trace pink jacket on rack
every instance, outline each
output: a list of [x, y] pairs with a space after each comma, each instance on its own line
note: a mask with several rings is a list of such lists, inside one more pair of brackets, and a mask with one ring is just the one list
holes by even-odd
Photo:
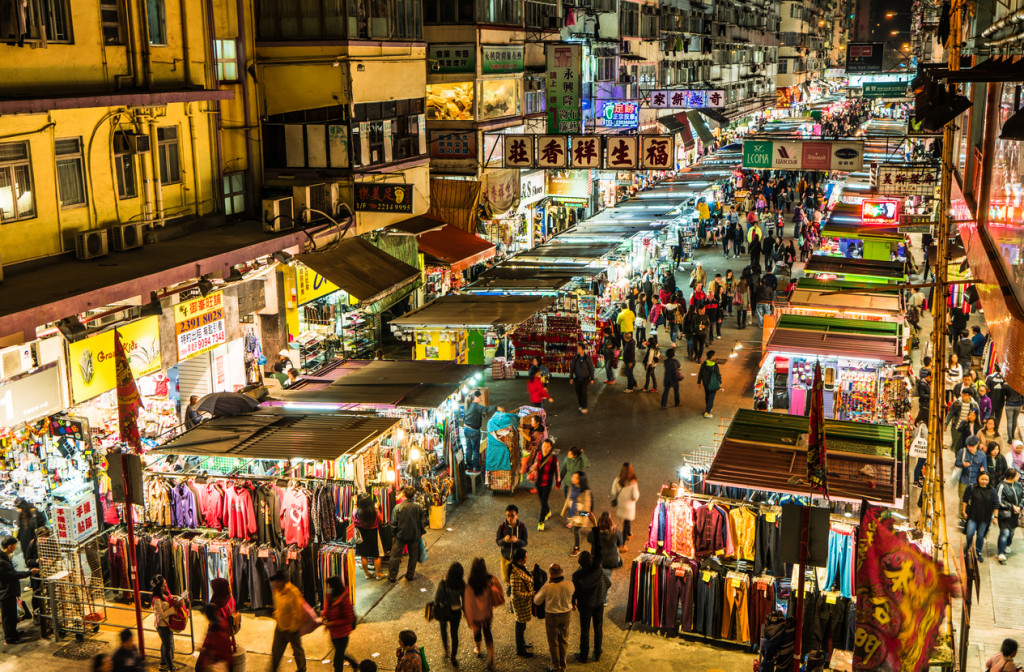
[[309, 499], [306, 493], [298, 489], [290, 488], [284, 491], [281, 500], [281, 522], [284, 530], [286, 544], [295, 544], [301, 547], [307, 546], [310, 538], [310, 508]]
[[223, 508], [223, 496], [219, 487], [215, 483], [211, 482], [205, 485], [196, 485], [201, 494], [200, 514], [205, 526], [220, 530], [225, 522], [222, 518]]
[[235, 485], [229, 485], [225, 490], [223, 522], [230, 537], [241, 538], [247, 538], [256, 531], [256, 525], [255, 514], [250, 493], [245, 488]]

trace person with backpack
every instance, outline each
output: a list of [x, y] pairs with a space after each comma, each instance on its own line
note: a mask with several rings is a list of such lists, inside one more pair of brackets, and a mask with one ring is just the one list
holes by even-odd
[[164, 577], [158, 574], [152, 580], [152, 608], [157, 631], [161, 643], [160, 650], [160, 672], [172, 672], [176, 669], [174, 659], [174, 643], [173, 632], [170, 626], [170, 619], [176, 614], [177, 610]]
[[669, 332], [669, 336], [670, 342], [674, 345], [677, 339], [681, 323], [679, 319], [680, 305], [677, 300], [677, 296], [674, 292], [663, 305], [665, 313], [666, 326]]
[[764, 317], [772, 314], [774, 308], [775, 292], [765, 278], [761, 282], [757, 290], [757, 311], [758, 326], [763, 327]]
[[720, 368], [718, 364], [714, 359], [715, 351], [709, 350], [707, 353], [707, 357], [700, 369], [697, 379], [697, 385], [704, 388], [705, 404], [704, 418], [711, 418], [715, 397], [722, 384], [722, 380]]
[[708, 338], [711, 323], [704, 306], [700, 306], [692, 322], [692, 328], [694, 344], [694, 361], [699, 361], [703, 355], [704, 348]]
[[1019, 517], [1024, 506], [1024, 489], [1022, 489], [1020, 474], [1015, 467], [1009, 467], [1004, 473], [1002, 482], [997, 485], [996, 496], [998, 509], [997, 518], [999, 529], [997, 545], [998, 560], [1000, 564], [1006, 564], [1006, 555], [1011, 546], [1014, 533], [1019, 521]]
[[680, 369], [680, 363], [675, 358], [675, 347], [666, 349], [666, 358], [664, 363], [663, 386], [663, 390], [661, 402], [661, 408], [664, 409], [667, 407], [668, 398], [670, 390], [674, 392], [675, 402], [675, 407], [680, 405], [679, 387]]
[[657, 392], [656, 371], [657, 364], [660, 360], [660, 346], [659, 348], [657, 337], [652, 335], [647, 341], [647, 346], [643, 358], [645, 377], [643, 392]]
[[622, 370], [626, 377], [627, 386], [624, 392], [629, 393], [633, 392], [637, 386], [637, 382], [634, 376], [633, 371], [636, 364], [636, 342], [634, 341], [632, 332], [623, 332], [623, 344], [621, 353], [622, 365]]
[[526, 569], [527, 551], [523, 548], [517, 548], [513, 554], [509, 572], [510, 592], [512, 603], [512, 610], [515, 617], [515, 631], [516, 655], [523, 658], [531, 658], [535, 655], [528, 650], [529, 646], [526, 642], [525, 637], [526, 626], [532, 617], [532, 601], [535, 593], [533, 577], [530, 571]]
[[697, 314], [697, 309], [695, 304], [691, 302], [686, 313], [683, 318], [683, 322], [681, 329], [686, 343], [687, 351], [687, 356], [692, 360], [694, 357], [694, 319]]
[[422, 672], [422, 663], [423, 661], [420, 650], [416, 647], [417, 639], [415, 632], [408, 630], [404, 630], [399, 633], [399, 646], [396, 652], [397, 664], [394, 672]]
[[496, 543], [500, 550], [501, 580], [508, 581], [508, 573], [514, 552], [518, 549], [527, 547], [528, 541], [528, 532], [524, 523], [518, 519], [519, 508], [514, 504], [509, 504], [506, 508], [505, 519], [499, 526], [496, 535]]
[[585, 345], [580, 342], [577, 346], [577, 353], [570, 362], [569, 373], [569, 381], [573, 386], [578, 399], [580, 414], [588, 414], [588, 388], [594, 381], [595, 370], [592, 358], [587, 354]]
[[747, 277], [741, 277], [737, 284], [736, 293], [734, 301], [737, 309], [737, 325], [739, 329], [745, 329], [747, 324], [748, 313], [750, 305], [750, 290]]

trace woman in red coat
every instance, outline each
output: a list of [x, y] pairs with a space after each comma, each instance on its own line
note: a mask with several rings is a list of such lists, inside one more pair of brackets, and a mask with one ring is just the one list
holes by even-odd
[[200, 649], [200, 653], [196, 666], [197, 672], [226, 672], [231, 669], [234, 652], [230, 628], [221, 616], [221, 609], [213, 604], [209, 604], [204, 607], [204, 613], [209, 623], [206, 636]]
[[351, 656], [345, 654], [350, 634], [355, 626], [355, 616], [350, 594], [338, 576], [332, 576], [327, 579], [326, 583], [328, 591], [323, 612], [323, 625], [328, 629], [335, 648], [334, 667], [334, 672], [343, 672], [345, 660], [349, 662], [354, 668], [358, 669], [358, 662]]

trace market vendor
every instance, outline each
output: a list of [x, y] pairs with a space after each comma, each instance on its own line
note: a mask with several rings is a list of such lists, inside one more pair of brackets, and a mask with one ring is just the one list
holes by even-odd
[[481, 430], [483, 425], [484, 415], [498, 411], [505, 412], [502, 406], [486, 406], [478, 402], [482, 395], [482, 390], [474, 390], [465, 408], [463, 423], [463, 433], [465, 438], [466, 452], [466, 467], [468, 472], [475, 473], [481, 471], [480, 456]]
[[287, 349], [283, 349], [278, 353], [276, 362], [273, 367], [274, 372], [277, 373], [283, 374], [285, 373], [294, 367], [290, 358], [290, 354]]

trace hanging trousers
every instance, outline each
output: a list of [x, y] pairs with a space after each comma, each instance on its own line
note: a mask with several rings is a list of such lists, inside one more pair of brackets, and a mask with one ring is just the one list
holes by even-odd
[[665, 600], [663, 604], [663, 624], [666, 629], [673, 629], [678, 625], [680, 632], [691, 632], [693, 628], [694, 594], [694, 574], [689, 571], [683, 571], [681, 576], [674, 571], [670, 569], [666, 576], [665, 591]]
[[749, 608], [746, 582], [726, 578], [725, 583], [721, 634], [721, 638], [742, 642], [750, 642]]

